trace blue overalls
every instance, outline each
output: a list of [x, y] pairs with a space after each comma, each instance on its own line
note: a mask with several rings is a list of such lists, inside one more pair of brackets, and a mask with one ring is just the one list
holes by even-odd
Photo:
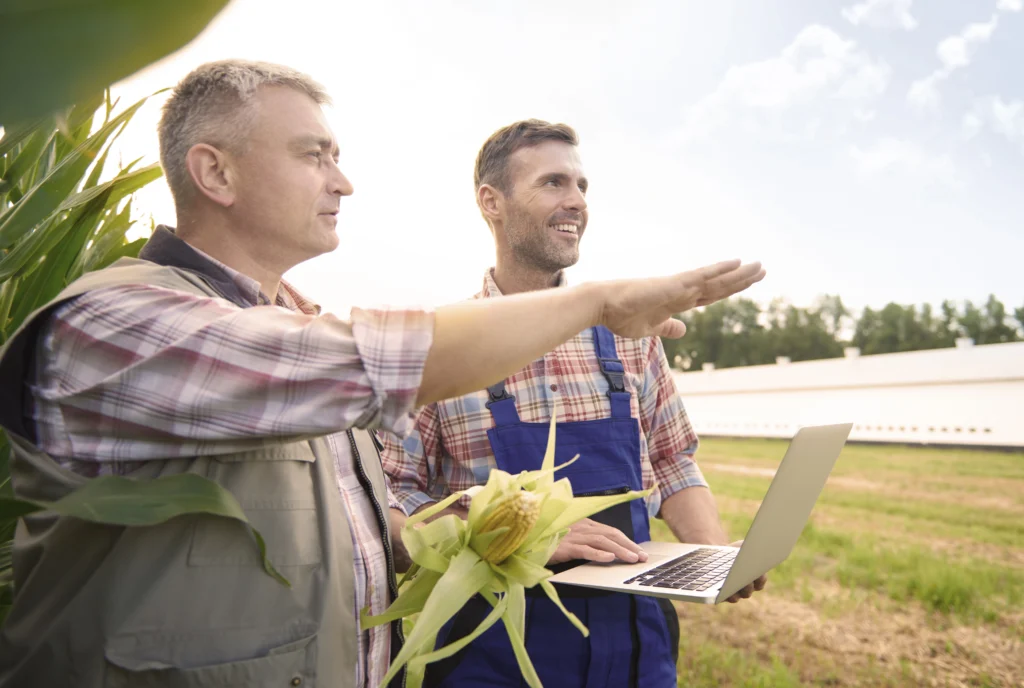
[[[552, 688], [661, 688], [677, 686], [674, 646], [668, 624], [666, 605], [656, 599], [567, 586], [558, 586], [561, 601], [590, 629], [590, 637], [585, 639], [538, 587], [527, 591], [525, 645], [543, 685]], [[555, 474], [556, 480], [568, 476], [576, 496], [641, 490], [639, 422], [630, 413], [630, 395], [624, 387], [624, 368], [616, 353], [614, 337], [605, 327], [593, 327], [595, 348], [602, 372], [609, 383], [611, 417], [600, 420], [559, 423], [556, 429], [555, 465], [566, 462], [578, 453], [581, 458]], [[457, 688], [484, 686], [519, 688], [524, 684], [503, 624], [498, 622], [459, 654], [428, 667], [425, 684], [432, 687]], [[547, 442], [549, 423], [525, 423], [520, 420], [515, 403], [502, 382], [489, 388], [490, 400], [487, 404], [496, 426], [487, 433], [498, 467], [512, 474], [540, 468]], [[637, 543], [650, 540], [647, 507], [640, 498], [599, 513], [591, 518], [618, 528]], [[477, 596], [440, 631], [438, 645], [467, 635], [491, 608]], [[677, 622], [670, 604], [671, 620]]]

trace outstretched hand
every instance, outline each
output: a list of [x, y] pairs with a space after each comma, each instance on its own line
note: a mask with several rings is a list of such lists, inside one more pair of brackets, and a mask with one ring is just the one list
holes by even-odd
[[600, 323], [620, 336], [635, 338], [649, 336], [682, 337], [686, 332], [685, 324], [671, 316], [701, 306], [705, 306], [738, 293], [764, 278], [766, 273], [759, 262], [742, 265], [739, 260], [731, 260], [667, 277], [626, 280], [601, 283], [601, 287], [605, 289]]

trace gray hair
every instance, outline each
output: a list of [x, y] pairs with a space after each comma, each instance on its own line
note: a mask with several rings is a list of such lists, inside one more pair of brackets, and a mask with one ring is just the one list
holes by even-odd
[[178, 84], [165, 104], [159, 126], [160, 159], [176, 205], [180, 206], [192, 197], [194, 190], [186, 165], [186, 155], [194, 145], [204, 143], [236, 153], [244, 152], [246, 138], [255, 115], [254, 96], [259, 88], [267, 86], [284, 86], [306, 94], [320, 105], [330, 104], [330, 98], [323, 86], [299, 71], [277, 64], [240, 60], [224, 60], [204, 64], [195, 69]]

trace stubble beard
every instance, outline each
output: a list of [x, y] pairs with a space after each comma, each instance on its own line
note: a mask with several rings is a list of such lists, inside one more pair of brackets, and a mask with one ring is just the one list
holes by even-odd
[[547, 235], [549, 230], [546, 219], [539, 223], [524, 209], [515, 203], [510, 203], [505, 228], [505, 232], [510, 251], [520, 265], [536, 270], [554, 273], [574, 265], [579, 259], [578, 243], [574, 246], [560, 245]]

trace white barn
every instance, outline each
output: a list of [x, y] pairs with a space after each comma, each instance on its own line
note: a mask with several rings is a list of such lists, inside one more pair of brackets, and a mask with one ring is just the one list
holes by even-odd
[[848, 348], [845, 358], [791, 363], [782, 358], [775, 364], [717, 370], [707, 364], [702, 371], [677, 372], [674, 378], [699, 436], [791, 437], [800, 426], [840, 422], [854, 422], [850, 440], [906, 443], [1024, 447], [1024, 342], [975, 346], [968, 340], [958, 340], [956, 348], [866, 356]]

